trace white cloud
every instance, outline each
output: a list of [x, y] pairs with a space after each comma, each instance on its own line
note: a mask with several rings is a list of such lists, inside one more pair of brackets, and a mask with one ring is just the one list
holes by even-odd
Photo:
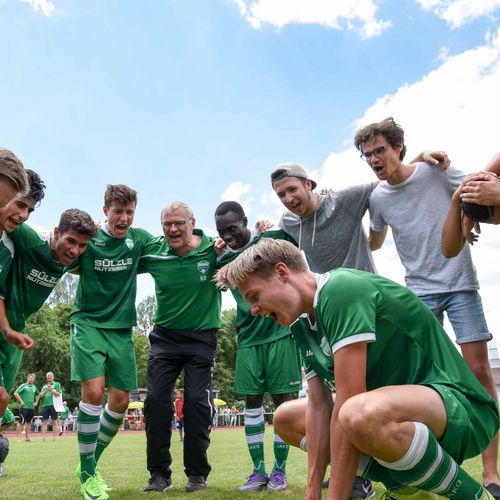
[[250, 24], [253, 28], [258, 29], [266, 22], [280, 29], [291, 23], [312, 24], [320, 24], [334, 29], [356, 31], [364, 38], [378, 36], [390, 26], [392, 22], [376, 19], [377, 5], [374, 0], [338, 0], [334, 1], [328, 0], [232, 0], [239, 7], [240, 13]]
[[[438, 68], [423, 77], [420, 81], [402, 86], [395, 93], [381, 97], [353, 124], [352, 137], [360, 126], [392, 116], [404, 127], [409, 160], [423, 149], [445, 149], [457, 167], [467, 172], [480, 170], [500, 148], [498, 138], [498, 117], [500, 113], [500, 100], [498, 94], [500, 87], [500, 30], [495, 34], [487, 36], [483, 45], [454, 56], [448, 56]], [[500, 272], [495, 265], [500, 247], [500, 227], [484, 225], [479, 241], [472, 249], [474, 261], [478, 274], [486, 317], [491, 330], [495, 334], [495, 327], [500, 324], [500, 310], [497, 305], [500, 294]], [[338, 188], [375, 180], [370, 168], [359, 158], [359, 153], [352, 147], [331, 153], [326, 159], [317, 179], [319, 186]], [[379, 273], [403, 284], [403, 271], [391, 237], [387, 239], [382, 250], [375, 252], [374, 257]], [[500, 333], [496, 333], [496, 342], [500, 343]]]
[[500, 0], [417, 0], [417, 3], [424, 9], [432, 12], [444, 20], [453, 27], [459, 27], [468, 22], [480, 17], [491, 14], [500, 7]]
[[251, 184], [246, 184], [240, 181], [236, 181], [229, 184], [229, 185], [221, 195], [221, 201], [235, 201], [241, 204], [244, 210], [246, 215], [249, 216], [252, 211], [251, 203], [253, 200], [253, 198], [243, 199], [244, 195], [250, 192], [252, 187]]
[[55, 4], [49, 0], [21, 0], [22, 2], [27, 3], [35, 10], [40, 11], [47, 17], [53, 14], [55, 10]]

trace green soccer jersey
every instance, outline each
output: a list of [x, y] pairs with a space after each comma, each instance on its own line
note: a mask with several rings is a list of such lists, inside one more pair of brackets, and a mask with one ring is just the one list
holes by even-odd
[[136, 323], [136, 310], [135, 306], [136, 292], [136, 278], [139, 260], [145, 246], [153, 240], [153, 236], [147, 231], [137, 228], [130, 228], [125, 238], [121, 239], [111, 236], [104, 228], [100, 228], [96, 236], [90, 240], [87, 249], [80, 257], [72, 268], [79, 268], [80, 277], [75, 302], [70, 319], [71, 324], [79, 323], [106, 329], [121, 329], [133, 327]]
[[[53, 394], [51, 391], [47, 391], [43, 396], [42, 398], [42, 402], [41, 407], [53, 406]], [[45, 384], [42, 388], [40, 392], [43, 393], [46, 388], [50, 385], [52, 386], [53, 390], [58, 391], [56, 392], [62, 393], [62, 389], [60, 383], [55, 381], [49, 384]]]
[[53, 259], [50, 248], [50, 235], [40, 235], [26, 224], [20, 224], [10, 235], [15, 245], [15, 252], [8, 281], [8, 290], [5, 300], [8, 321], [12, 329], [23, 332], [25, 328], [26, 321], [30, 315], [40, 309], [57, 283], [66, 271], [66, 267]]
[[7, 281], [13, 258], [14, 254], [14, 245], [11, 238], [9, 236], [5, 231], [3, 231], [0, 240], [0, 298], [4, 299], [6, 295], [7, 291]]
[[36, 397], [40, 392], [35, 384], [30, 384], [26, 382], [18, 387], [15, 391], [21, 398], [24, 401], [25, 405], [21, 406], [21, 408], [28, 409], [34, 409], [34, 402]]
[[141, 258], [140, 272], [149, 272], [155, 280], [155, 290], [157, 301], [157, 307], [154, 318], [154, 322], [163, 328], [175, 330], [189, 330], [194, 331], [216, 329], [220, 328], [221, 296], [213, 281], [213, 276], [215, 272], [217, 256], [214, 247], [214, 239], [205, 235], [201, 230], [194, 229], [193, 234], [201, 236], [201, 241], [199, 246], [184, 256], [178, 255], [168, 244], [163, 237], [158, 237], [155, 242], [148, 247]]
[[59, 412], [59, 418], [62, 420], [67, 420], [69, 415], [70, 411], [67, 405], [64, 405], [64, 410], [63, 412]]
[[[250, 306], [243, 298], [237, 288], [232, 288], [231, 291], [237, 304], [236, 326], [238, 339], [238, 347], [246, 347], [258, 345], [270, 342], [291, 334], [290, 328], [284, 327], [278, 323], [271, 317], [253, 316], [250, 311]], [[237, 258], [244, 250], [257, 243], [263, 238], [282, 239], [289, 241], [295, 244], [295, 241], [286, 233], [280, 229], [269, 230], [259, 234], [252, 233], [250, 240], [245, 246], [237, 250], [233, 250], [227, 247], [222, 255], [218, 257], [217, 267], [220, 268]]]
[[302, 361], [307, 381], [316, 374], [332, 391], [334, 388], [333, 360], [331, 349], [326, 338], [319, 335], [318, 331], [312, 329], [309, 322], [307, 315], [302, 315], [296, 322], [291, 325], [292, 334], [301, 354]]
[[426, 385], [437, 384], [454, 387], [468, 398], [488, 404], [497, 411], [496, 403], [486, 392], [458, 352], [434, 315], [411, 291], [387, 279], [367, 272], [349, 269], [340, 269], [318, 276], [318, 287], [314, 303], [316, 326], [319, 334], [327, 338], [333, 353], [346, 346], [358, 342], [367, 342], [366, 387], [368, 391], [384, 386], [413, 384]]

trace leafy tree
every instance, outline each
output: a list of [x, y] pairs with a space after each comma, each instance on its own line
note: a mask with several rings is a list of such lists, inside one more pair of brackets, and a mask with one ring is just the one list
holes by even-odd
[[80, 276], [66, 273], [58, 283], [57, 283], [46, 302], [49, 306], [54, 307], [58, 304], [72, 304], [75, 297], [79, 279]]
[[231, 402], [236, 399], [233, 389], [234, 379], [234, 374], [237, 340], [236, 329], [236, 309], [222, 311], [222, 323], [219, 331], [218, 346], [213, 382], [213, 387], [220, 390], [221, 398]]
[[44, 384], [46, 379], [45, 374], [49, 371], [54, 372], [55, 379], [60, 382], [64, 392], [63, 396], [71, 407], [75, 406], [80, 399], [80, 386], [78, 382], [71, 382], [70, 365], [69, 332], [69, 316], [72, 305], [60, 303], [51, 308], [46, 304], [28, 319], [26, 331], [35, 341], [33, 348], [25, 352], [22, 365], [15, 384], [23, 383], [29, 373], [36, 373], [36, 383], [39, 388]]
[[154, 295], [150, 295], [144, 299], [138, 304], [137, 309], [137, 325], [135, 328], [135, 333], [141, 334], [147, 336], [152, 329], [154, 324], [153, 319], [156, 308], [156, 299]]
[[149, 341], [147, 336], [136, 332], [134, 335], [134, 343], [136, 359], [137, 369], [138, 387], [143, 388], [147, 386], [147, 363], [150, 346]]

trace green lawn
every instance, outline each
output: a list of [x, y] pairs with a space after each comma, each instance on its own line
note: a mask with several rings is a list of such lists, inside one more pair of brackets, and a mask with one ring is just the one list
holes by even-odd
[[[74, 499], [79, 497], [79, 484], [74, 474], [78, 458], [76, 438], [74, 433], [54, 441], [41, 442], [41, 438], [34, 434], [35, 442], [15, 442], [15, 434], [10, 434], [11, 451], [6, 461], [6, 475], [0, 479], [0, 498], [5, 499]], [[231, 499], [249, 497], [254, 499], [269, 498], [270, 492], [240, 494], [238, 489], [251, 471], [251, 462], [246, 448], [243, 428], [231, 430], [213, 430], [212, 441], [209, 451], [209, 458], [212, 465], [212, 472], [208, 479], [208, 489], [202, 493], [185, 494], [184, 489], [186, 481], [182, 464], [182, 448], [177, 433], [173, 434], [172, 444], [173, 464], [173, 489], [163, 493], [162, 497], [198, 499]], [[145, 435], [141, 432], [119, 434], [102, 457], [101, 473], [113, 490], [110, 494], [110, 499], [127, 499], [144, 498], [143, 488], [148, 479], [145, 456]], [[291, 448], [287, 468], [289, 489], [276, 495], [290, 499], [300, 499], [304, 497], [306, 474], [306, 454], [297, 449]], [[272, 466], [272, 427], [267, 427], [266, 432], [266, 454], [268, 467]], [[481, 471], [480, 459], [473, 459], [466, 464], [466, 469], [479, 479]], [[376, 485], [378, 499], [384, 490]], [[157, 498], [159, 494], [151, 494], [147, 497]], [[413, 496], [414, 500], [421, 498]]]

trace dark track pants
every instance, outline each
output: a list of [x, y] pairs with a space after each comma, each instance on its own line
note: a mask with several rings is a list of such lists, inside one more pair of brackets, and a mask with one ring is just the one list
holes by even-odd
[[155, 324], [150, 336], [151, 348], [148, 360], [147, 393], [144, 410], [147, 441], [147, 467], [151, 475], [159, 474], [170, 479], [171, 473], [170, 466], [172, 462], [170, 450], [171, 436], [171, 425], [173, 414], [173, 399], [175, 382], [183, 369], [185, 375], [184, 384], [184, 467], [187, 476], [197, 475], [207, 477], [211, 469], [207, 456], [213, 412], [211, 393], [211, 383], [217, 343], [217, 330], [193, 331], [167, 330]]

